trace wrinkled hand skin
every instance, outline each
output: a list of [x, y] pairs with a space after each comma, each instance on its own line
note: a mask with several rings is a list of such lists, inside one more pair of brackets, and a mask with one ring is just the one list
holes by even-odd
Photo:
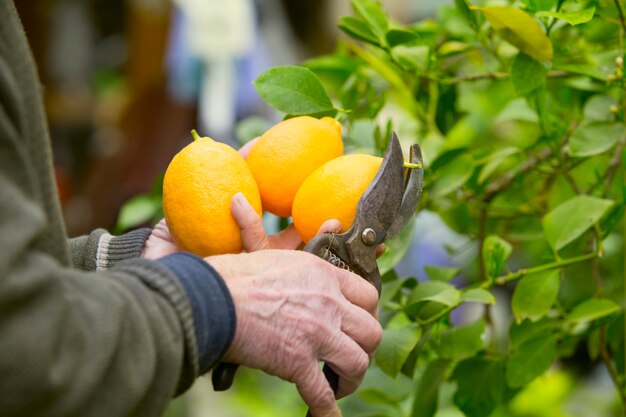
[[154, 260], [180, 251], [174, 242], [172, 237], [169, 232], [165, 219], [162, 219], [153, 229], [149, 237], [145, 243], [141, 255], [142, 258]]
[[299, 251], [264, 250], [256, 252], [236, 255], [223, 255], [207, 258], [208, 262], [222, 275], [230, 291], [236, 309], [237, 323], [235, 339], [223, 359], [228, 362], [255, 368], [295, 383], [300, 394], [315, 417], [340, 416], [335, 397], [319, 366], [319, 361], [326, 361], [340, 377], [337, 399], [350, 394], [360, 385], [369, 364], [370, 358], [382, 337], [382, 329], [376, 318], [378, 295], [374, 287], [357, 275], [335, 267], [311, 254]]

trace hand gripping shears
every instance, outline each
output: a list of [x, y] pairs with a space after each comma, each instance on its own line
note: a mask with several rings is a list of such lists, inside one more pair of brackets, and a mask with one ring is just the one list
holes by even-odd
[[[374, 285], [380, 296], [381, 288], [381, 278], [376, 261], [376, 247], [401, 231], [415, 213], [421, 194], [423, 179], [423, 164], [421, 150], [418, 144], [413, 144], [410, 148], [409, 162], [413, 165], [412, 169], [405, 168], [402, 150], [395, 131], [391, 137], [381, 165], [375, 177], [358, 202], [356, 217], [350, 229], [343, 234], [329, 233], [316, 236], [304, 247], [304, 251], [312, 253], [338, 267], [356, 273]], [[226, 363], [221, 363], [213, 370], [212, 377], [213, 388], [217, 391], [227, 390], [232, 384], [237, 365]], [[322, 370], [335, 393], [338, 387], [338, 375], [326, 364]]]
[[[418, 144], [413, 144], [410, 148], [410, 161], [414, 169], [405, 169], [402, 150], [395, 131], [391, 136], [382, 164], [372, 182], [360, 198], [355, 219], [350, 229], [342, 234], [328, 233], [316, 236], [303, 249], [314, 254], [338, 267], [354, 272], [372, 284], [381, 294], [381, 277], [376, 261], [376, 247], [400, 232], [412, 217], [416, 210], [421, 194], [423, 179], [423, 164], [421, 150]], [[323, 371], [333, 391], [337, 393], [339, 376], [325, 363]]]

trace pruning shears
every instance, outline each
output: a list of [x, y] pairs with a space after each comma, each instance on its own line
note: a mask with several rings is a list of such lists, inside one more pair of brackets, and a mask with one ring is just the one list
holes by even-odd
[[[391, 136], [383, 161], [374, 179], [359, 200], [355, 221], [349, 230], [342, 234], [328, 233], [316, 236], [303, 249], [339, 267], [354, 272], [372, 284], [381, 296], [381, 277], [376, 261], [376, 247], [402, 230], [415, 213], [421, 194], [423, 179], [423, 164], [421, 150], [418, 144], [413, 144], [410, 148], [410, 162], [412, 169], [405, 169], [402, 150], [395, 131]], [[323, 371], [333, 391], [337, 393], [339, 376], [325, 363]]]
[[[423, 164], [421, 150], [418, 144], [411, 145], [409, 161], [411, 169], [406, 168], [400, 143], [394, 131], [391, 136], [381, 165], [375, 177], [358, 202], [356, 217], [349, 230], [341, 234], [327, 233], [316, 236], [304, 247], [304, 251], [312, 253], [338, 267], [355, 273], [374, 285], [380, 296], [381, 288], [381, 277], [376, 261], [376, 247], [400, 232], [413, 216], [419, 203], [423, 180]], [[237, 365], [221, 363], [214, 370], [212, 374], [213, 387], [217, 391], [227, 390], [232, 384]], [[339, 376], [326, 364], [323, 371], [333, 391], [337, 392]]]

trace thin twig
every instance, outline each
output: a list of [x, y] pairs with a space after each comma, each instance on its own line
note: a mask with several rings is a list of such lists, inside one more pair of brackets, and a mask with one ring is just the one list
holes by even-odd
[[500, 277], [495, 281], [499, 285], [503, 285], [507, 283], [521, 278], [529, 274], [560, 268], [578, 263], [584, 262], [598, 257], [598, 253], [589, 253], [579, 256], [560, 260], [550, 263], [541, 265], [534, 267], [525, 269], [521, 269], [515, 272]]
[[622, 137], [615, 149], [614, 153], [609, 164], [609, 166], [605, 174], [604, 189], [602, 196], [606, 197], [610, 191], [611, 185], [614, 178], [621, 164], [622, 152], [626, 143], [626, 136]]
[[626, 394], [621, 387], [620, 378], [618, 373], [613, 363], [609, 353], [606, 347], [606, 323], [603, 323], [600, 328], [599, 341], [600, 348], [599, 350], [600, 356], [610, 376], [613, 383], [616, 387], [619, 393], [622, 403], [626, 405]]

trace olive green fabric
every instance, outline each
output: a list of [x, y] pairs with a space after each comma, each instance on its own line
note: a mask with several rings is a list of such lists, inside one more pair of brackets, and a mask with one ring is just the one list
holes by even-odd
[[3, 417], [58, 416], [159, 416], [171, 397], [186, 388], [197, 375], [198, 361], [191, 309], [181, 286], [168, 268], [158, 263], [136, 258], [147, 235], [145, 229], [122, 239], [112, 237], [103, 231], [73, 240], [71, 246], [66, 235], [54, 183], [50, 147], [41, 98], [42, 91], [23, 31], [11, 0], [0, 0], [0, 413]]

